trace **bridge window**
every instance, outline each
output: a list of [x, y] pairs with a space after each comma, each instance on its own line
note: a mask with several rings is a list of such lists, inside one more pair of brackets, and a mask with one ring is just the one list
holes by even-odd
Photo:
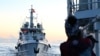
[[98, 8], [100, 8], [100, 0], [96, 0], [98, 1]]

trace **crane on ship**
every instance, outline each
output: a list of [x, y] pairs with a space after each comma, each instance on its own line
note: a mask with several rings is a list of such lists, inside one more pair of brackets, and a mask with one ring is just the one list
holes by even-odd
[[82, 28], [83, 26], [83, 31], [87, 34], [92, 34], [95, 38], [95, 39], [99, 41], [97, 44], [96, 42], [95, 50], [94, 50], [96, 54], [96, 56], [100, 56], [100, 52], [99, 54], [100, 50], [100, 41], [99, 42], [100, 39], [100, 0], [67, 0], [67, 8], [68, 12], [67, 10], [68, 15], [73, 15], [77, 17], [78, 21], [78, 23], [81, 23], [79, 24]]

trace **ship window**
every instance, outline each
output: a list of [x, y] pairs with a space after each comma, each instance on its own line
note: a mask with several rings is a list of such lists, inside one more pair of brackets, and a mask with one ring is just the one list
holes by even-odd
[[29, 32], [31, 33], [33, 33], [31, 32], [36, 33], [36, 30], [34, 29], [29, 29]]
[[39, 28], [42, 26], [38, 23], [37, 26]]
[[40, 33], [42, 33], [42, 31], [40, 30], [37, 31]]
[[27, 45], [25, 45], [25, 49], [27, 49]]
[[100, 0], [98, 0], [98, 8], [100, 8]]
[[87, 10], [88, 8], [88, 0], [79, 0], [79, 5], [80, 3], [79, 8], [79, 10]]
[[44, 33], [43, 33], [44, 35], [46, 34]]
[[22, 32], [26, 35], [28, 32], [28, 30], [22, 30]]
[[23, 48], [21, 44], [20, 46], [20, 50], [23, 50]]
[[30, 30], [29, 28], [29, 32], [32, 32], [31, 28]]
[[33, 36], [33, 40], [36, 40], [37, 38], [37, 36]]
[[33, 33], [36, 33], [36, 30], [33, 30]]
[[29, 40], [28, 36], [29, 37], [28, 35], [24, 36], [27, 38], [24, 39]]
[[45, 44], [44, 49], [46, 52], [48, 48]]
[[22, 36], [20, 36], [19, 39], [22, 40]]
[[[96, 4], [94, 0], [71, 0], [70, 3], [72, 3], [70, 4], [71, 7], [73, 12], [75, 12], [75, 11], [84, 11], [84, 10], [91, 10], [91, 9], [94, 9], [92, 8]], [[71, 4], [72, 4], [72, 5]]]

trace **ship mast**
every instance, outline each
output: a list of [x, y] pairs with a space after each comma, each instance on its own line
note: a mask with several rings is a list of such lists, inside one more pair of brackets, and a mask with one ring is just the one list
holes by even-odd
[[33, 28], [34, 25], [33, 20], [33, 13], [35, 12], [33, 8], [32, 7], [31, 5], [30, 17], [30, 28]]

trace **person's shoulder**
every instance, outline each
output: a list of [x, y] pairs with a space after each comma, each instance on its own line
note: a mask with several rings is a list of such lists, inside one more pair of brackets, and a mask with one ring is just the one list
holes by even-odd
[[66, 46], [68, 43], [66, 40], [64, 43], [63, 41], [60, 45], [60, 48], [62, 46]]
[[63, 45], [67, 43], [67, 41], [63, 42], [60, 44]]

